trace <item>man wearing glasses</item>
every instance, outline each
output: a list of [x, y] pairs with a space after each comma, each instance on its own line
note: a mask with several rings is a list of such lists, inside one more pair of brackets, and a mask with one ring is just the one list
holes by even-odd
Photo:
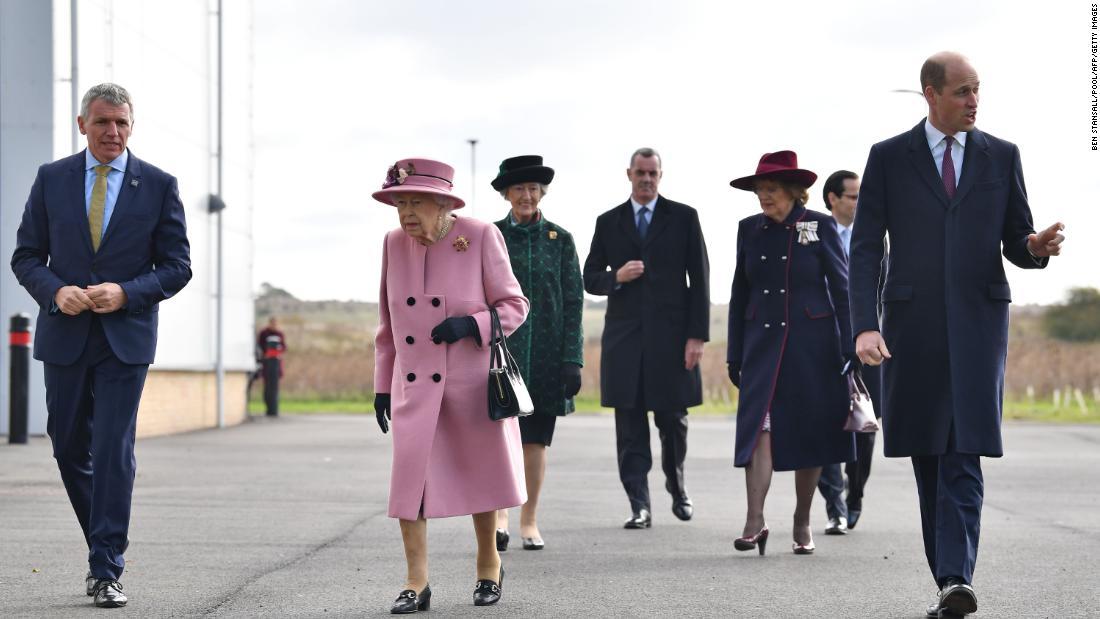
[[[861, 515], [863, 490], [870, 472], [874, 451], [875, 433], [856, 433], [857, 456], [855, 461], [846, 463], [843, 471], [847, 478], [847, 499], [843, 497], [845, 482], [840, 463], [824, 466], [817, 487], [825, 500], [828, 522], [825, 533], [829, 535], [845, 535], [848, 529], [854, 529]], [[850, 245], [860, 184], [858, 174], [847, 170], [838, 170], [828, 177], [823, 188], [823, 197], [826, 207], [832, 215], [847, 258]], [[876, 414], [881, 416], [881, 371], [879, 367], [864, 366], [861, 373], [871, 395]]]

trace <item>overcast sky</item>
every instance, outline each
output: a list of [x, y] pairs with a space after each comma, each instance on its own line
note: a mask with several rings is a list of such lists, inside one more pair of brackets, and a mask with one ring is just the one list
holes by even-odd
[[[753, 194], [731, 189], [727, 181], [753, 172], [761, 153], [791, 148], [801, 164], [823, 177], [842, 168], [862, 173], [870, 145], [912, 128], [927, 112], [922, 98], [893, 89], [919, 89], [919, 66], [930, 53], [949, 48], [969, 55], [983, 83], [977, 127], [1020, 145], [1031, 208], [1039, 229], [1059, 219], [1067, 225], [1065, 251], [1043, 272], [1007, 268], [1016, 303], [1047, 303], [1061, 300], [1070, 286], [1099, 285], [1100, 244], [1092, 238], [1100, 227], [1100, 152], [1090, 150], [1090, 3], [923, 2], [864, 1], [743, 3], [690, 1], [477, 1], [364, 2], [351, 0], [265, 1], [255, 3], [255, 287], [266, 280], [302, 298], [377, 300], [382, 236], [398, 224], [395, 211], [371, 199], [394, 160], [410, 157], [436, 158], [456, 167], [455, 190], [469, 205], [458, 214], [488, 220], [502, 219], [509, 206], [489, 185], [502, 158], [537, 153], [558, 173], [542, 205], [545, 216], [574, 233], [583, 262], [597, 216], [630, 196], [625, 171], [631, 151], [643, 145], [659, 149], [665, 162], [661, 194], [699, 209], [710, 254], [712, 302], [728, 303], [737, 221], [759, 211]], [[471, 178], [469, 137], [478, 139], [476, 177]], [[820, 182], [810, 189], [812, 208], [822, 209]]]

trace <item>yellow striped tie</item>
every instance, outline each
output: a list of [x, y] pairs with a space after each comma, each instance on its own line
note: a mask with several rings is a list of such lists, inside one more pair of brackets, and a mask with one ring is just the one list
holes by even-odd
[[93, 249], [97, 252], [100, 245], [102, 234], [107, 186], [107, 175], [112, 168], [106, 164], [95, 166], [96, 177], [92, 192], [91, 201], [88, 217]]

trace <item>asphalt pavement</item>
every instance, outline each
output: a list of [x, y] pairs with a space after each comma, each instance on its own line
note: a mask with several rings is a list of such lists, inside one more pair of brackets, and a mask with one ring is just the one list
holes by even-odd
[[[83, 592], [87, 551], [44, 437], [24, 446], [0, 445], [0, 617], [108, 616], [382, 617], [401, 588], [405, 567], [397, 522], [386, 517], [391, 441], [379, 432], [372, 416], [307, 415], [256, 419], [239, 427], [140, 440], [128, 563], [122, 581], [131, 603], [122, 610], [95, 609]], [[733, 419], [691, 416], [686, 479], [697, 513], [691, 523], [675, 520], [658, 465], [650, 476], [655, 515], [652, 530], [622, 530], [629, 508], [617, 477], [612, 417], [578, 414], [558, 421], [539, 517], [546, 550], [525, 552], [516, 544], [503, 555], [506, 572], [503, 600], [495, 607], [473, 607], [471, 600], [475, 577], [473, 529], [468, 516], [429, 522], [432, 617], [919, 617], [936, 592], [923, 555], [915, 487], [909, 460], [883, 458], [879, 444], [859, 526], [847, 536], [824, 536], [825, 513], [819, 496], [814, 504], [815, 555], [795, 556], [789, 546], [794, 493], [792, 473], [776, 473], [765, 512], [772, 532], [766, 557], [732, 549], [743, 524], [745, 500], [743, 471], [732, 468]], [[1014, 423], [1004, 427], [1007, 458], [983, 460], [986, 489], [981, 547], [974, 584], [979, 596], [979, 617], [1083, 617], [1100, 615], [1100, 427]], [[513, 542], [518, 538], [518, 510], [512, 514]], [[655, 460], [660, 449], [653, 431]]]

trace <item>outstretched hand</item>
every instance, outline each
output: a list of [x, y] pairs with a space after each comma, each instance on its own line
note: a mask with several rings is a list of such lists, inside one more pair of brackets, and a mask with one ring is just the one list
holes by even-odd
[[1042, 258], [1060, 255], [1061, 245], [1065, 238], [1061, 232], [1066, 228], [1061, 222], [1057, 222], [1038, 233], [1033, 233], [1028, 236], [1027, 245], [1029, 250], [1034, 257]]

